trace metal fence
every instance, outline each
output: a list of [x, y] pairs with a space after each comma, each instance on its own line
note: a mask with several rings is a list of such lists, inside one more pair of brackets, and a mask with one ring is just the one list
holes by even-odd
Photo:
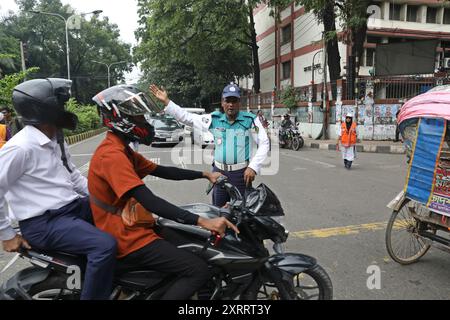
[[432, 75], [427, 75], [423, 76], [388, 77], [366, 78], [360, 78], [358, 82], [360, 96], [364, 96], [370, 89], [373, 93], [375, 99], [409, 99], [417, 95], [424, 93], [437, 85], [450, 83], [448, 78], [437, 78]]

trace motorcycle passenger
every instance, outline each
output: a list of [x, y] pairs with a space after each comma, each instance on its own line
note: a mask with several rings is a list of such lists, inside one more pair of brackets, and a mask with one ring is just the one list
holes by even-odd
[[[88, 178], [88, 184], [91, 197], [91, 205], [96, 226], [114, 236], [118, 243], [118, 262], [120, 269], [135, 268], [146, 268], [165, 273], [176, 275], [178, 281], [165, 291], [162, 299], [176, 300], [190, 298], [211, 277], [206, 262], [192, 253], [178, 248], [155, 233], [150, 220], [147, 225], [139, 224], [126, 225], [123, 220], [123, 209], [128, 201], [134, 199], [146, 210], [144, 215], [151, 219], [151, 212], [159, 216], [185, 224], [196, 225], [223, 235], [227, 226], [238, 232], [237, 228], [225, 218], [205, 219], [186, 210], [182, 209], [159, 197], [151, 191], [142, 180], [145, 176], [150, 175], [169, 180], [192, 180], [206, 178], [213, 184], [221, 174], [195, 171], [158, 165], [129, 148], [129, 142], [136, 142], [149, 146], [154, 138], [154, 127], [147, 122], [144, 115], [154, 110], [156, 104], [134, 86], [117, 85], [98, 93], [93, 99], [97, 105], [104, 124], [110, 130], [95, 152], [91, 160]], [[122, 216], [115, 213], [122, 211]]]
[[[12, 98], [14, 107], [26, 126], [9, 140], [0, 151], [0, 238], [3, 242], [3, 249], [8, 252], [18, 252], [23, 248], [28, 249], [35, 248], [53, 251], [62, 251], [73, 254], [87, 256], [87, 262], [81, 299], [108, 299], [112, 289], [113, 270], [115, 266], [116, 242], [112, 236], [99, 230], [93, 225], [92, 214], [89, 204], [87, 182], [73, 164], [64, 142], [62, 129], [75, 130], [78, 120], [75, 114], [65, 111], [64, 106], [70, 97], [71, 80], [62, 79], [36, 79], [22, 83], [14, 88]], [[5, 198], [19, 224], [23, 237], [15, 232], [6, 217]]]

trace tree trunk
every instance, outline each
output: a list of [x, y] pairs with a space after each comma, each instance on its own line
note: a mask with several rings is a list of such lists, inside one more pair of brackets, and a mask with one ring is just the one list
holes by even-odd
[[[336, 100], [337, 96], [337, 89], [336, 80], [341, 79], [341, 68], [340, 61], [341, 59], [339, 51], [337, 34], [336, 36], [328, 40], [327, 43], [328, 67], [332, 90], [333, 100]], [[336, 28], [334, 6], [334, 1], [328, 1], [326, 6], [323, 11], [323, 18], [324, 30], [326, 33], [331, 32], [336, 32]]]
[[[366, 0], [359, 2], [358, 9], [356, 13], [363, 21], [359, 26], [352, 28], [351, 33], [352, 31], [352, 55], [357, 58], [354, 66], [355, 70], [355, 76], [359, 78], [359, 68], [360, 70], [362, 56], [364, 52], [364, 44], [366, 40], [367, 30], [367, 19], [371, 16], [367, 13], [367, 9], [370, 3]], [[359, 87], [358, 90], [359, 93]]]
[[253, 61], [253, 79], [254, 83], [253, 85], [255, 93], [260, 93], [261, 82], [260, 77], [260, 68], [258, 52], [259, 46], [258, 48], [256, 37], [257, 37], [255, 28], [255, 24], [253, 14], [253, 10], [251, 6], [248, 6], [250, 22], [250, 33], [251, 37], [250, 42], [251, 40], [251, 45]]

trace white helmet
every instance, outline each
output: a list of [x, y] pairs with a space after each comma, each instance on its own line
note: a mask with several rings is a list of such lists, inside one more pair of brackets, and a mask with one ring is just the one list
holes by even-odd
[[353, 115], [350, 111], [348, 114], [347, 112], [346, 118], [349, 117], [353, 118]]

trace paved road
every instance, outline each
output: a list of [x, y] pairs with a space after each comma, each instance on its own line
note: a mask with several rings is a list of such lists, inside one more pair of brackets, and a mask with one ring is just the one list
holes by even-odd
[[[450, 255], [432, 248], [422, 260], [412, 266], [400, 266], [389, 258], [385, 249], [384, 236], [385, 226], [390, 214], [385, 205], [401, 190], [405, 180], [406, 170], [404, 155], [375, 154], [359, 153], [354, 167], [350, 172], [345, 169], [338, 153], [313, 149], [303, 149], [298, 152], [282, 150], [280, 156], [280, 168], [278, 174], [273, 176], [258, 177], [257, 183], [263, 182], [270, 186], [279, 197], [286, 212], [285, 222], [291, 232], [287, 245], [288, 251], [305, 253], [316, 257], [321, 265], [328, 271], [333, 281], [336, 299], [450, 299]], [[176, 204], [210, 201], [209, 197], [205, 195], [206, 181], [176, 182], [147, 178], [146, 183], [159, 195]], [[194, 154], [178, 148], [151, 148], [143, 147], [139, 150], [147, 157], [162, 164], [172, 164], [174, 159], [177, 165], [191, 169], [206, 170], [210, 167], [205, 164], [190, 164], [203, 155], [200, 149]], [[90, 157], [101, 137], [98, 137], [71, 147], [74, 162], [84, 173], [87, 169]], [[368, 278], [367, 267], [377, 265], [381, 271], [381, 289], [368, 290], [366, 283]], [[4, 266], [12, 255], [0, 253], [0, 269]], [[15, 271], [11, 271], [0, 277], [1, 282]], [[210, 157], [206, 156], [206, 163], [210, 163]], [[26, 264], [22, 263], [16, 269]]]

